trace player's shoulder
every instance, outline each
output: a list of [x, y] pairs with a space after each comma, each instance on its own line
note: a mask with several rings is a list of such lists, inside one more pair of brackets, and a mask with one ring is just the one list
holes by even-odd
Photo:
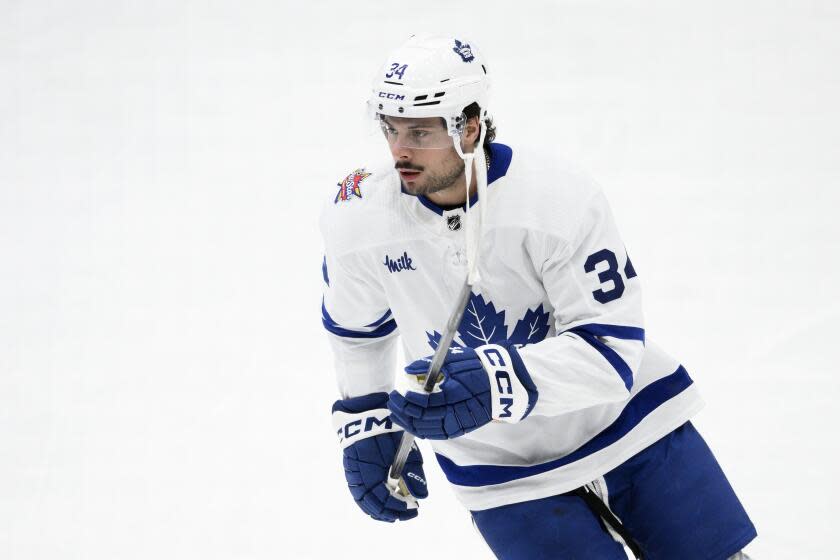
[[334, 245], [336, 250], [343, 251], [348, 240], [358, 247], [373, 241], [381, 227], [392, 219], [399, 193], [399, 180], [392, 165], [384, 161], [375, 161], [369, 164], [353, 167], [323, 194], [320, 219], [322, 233], [328, 244]]
[[382, 160], [370, 162], [347, 169], [346, 174], [337, 176], [337, 182], [332, 186], [328, 187], [323, 201], [327, 209], [332, 209], [336, 212], [350, 212], [369, 211], [380, 204], [386, 199], [393, 194], [390, 188], [396, 177], [392, 163]]
[[499, 207], [507, 209], [506, 214], [510, 214], [512, 219], [519, 220], [525, 215], [533, 228], [566, 236], [571, 233], [592, 210], [593, 206], [599, 206], [603, 198], [603, 189], [584, 169], [567, 159], [558, 151], [549, 146], [519, 146], [512, 148], [512, 156], [505, 178], [505, 184], [494, 197]]
[[546, 195], [566, 201], [573, 200], [582, 202], [601, 192], [601, 188], [588, 172], [568, 159], [558, 150], [550, 146], [524, 146], [516, 149], [507, 175], [517, 184], [517, 190], [524, 196], [544, 199]]

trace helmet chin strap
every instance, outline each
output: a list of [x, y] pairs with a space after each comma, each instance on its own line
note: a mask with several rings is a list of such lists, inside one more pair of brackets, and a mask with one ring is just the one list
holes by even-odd
[[[461, 135], [452, 136], [456, 151], [465, 163], [466, 202], [465, 207], [465, 221], [466, 249], [468, 269], [467, 283], [472, 286], [480, 281], [480, 274], [478, 270], [478, 265], [481, 235], [485, 216], [487, 185], [487, 172], [484, 148], [484, 142], [486, 134], [486, 125], [482, 122], [478, 144], [472, 153], [464, 153], [461, 147]], [[476, 220], [473, 219], [470, 202], [470, 188], [474, 165], [477, 186], [478, 204], [478, 216]]]

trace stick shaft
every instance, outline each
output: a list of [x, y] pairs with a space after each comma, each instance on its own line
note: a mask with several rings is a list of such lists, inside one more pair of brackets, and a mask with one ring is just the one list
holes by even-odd
[[[440, 371], [462, 318], [471, 293], [471, 285], [465, 281], [454, 309], [448, 321], [444, 332], [431, 361], [424, 385], [424, 391], [428, 393], [432, 392], [439, 376]], [[414, 440], [414, 436], [407, 432], [403, 432], [401, 443], [390, 469], [389, 477], [394, 481], [399, 480], [403, 470]]]

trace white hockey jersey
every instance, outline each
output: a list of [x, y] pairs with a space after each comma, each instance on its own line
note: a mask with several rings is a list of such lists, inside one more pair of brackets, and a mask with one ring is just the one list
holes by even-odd
[[[603, 192], [589, 180], [551, 157], [514, 151], [502, 144], [492, 144], [486, 204], [479, 263], [481, 280], [473, 292], [454, 344], [473, 347], [504, 341], [526, 345], [519, 352], [540, 394], [533, 412], [519, 424], [492, 423], [456, 439], [431, 442], [442, 469], [466, 508], [479, 510], [568, 492], [602, 475], [687, 421], [703, 405], [687, 372], [644, 335], [639, 281], [615, 226]], [[425, 197], [403, 193], [397, 171], [390, 165], [351, 172], [325, 204], [320, 223], [325, 244], [323, 318], [333, 348], [339, 389], [343, 398], [394, 389], [397, 343], [400, 338], [409, 361], [432, 354], [466, 276], [464, 209], [443, 210]]]

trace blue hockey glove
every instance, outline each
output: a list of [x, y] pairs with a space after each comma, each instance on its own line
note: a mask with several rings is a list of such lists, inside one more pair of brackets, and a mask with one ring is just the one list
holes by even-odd
[[343, 452], [343, 460], [345, 475], [351, 495], [362, 510], [376, 520], [391, 522], [410, 519], [418, 516], [417, 499], [426, 498], [428, 494], [421, 453], [416, 446], [410, 451], [401, 480], [411, 495], [405, 496], [391, 490], [387, 484], [389, 471], [399, 446], [403, 431], [400, 427], [393, 424], [390, 413], [386, 407], [388, 395], [384, 392], [336, 401], [332, 407], [333, 424], [339, 436]]
[[[538, 392], [515, 347], [490, 344], [475, 348], [451, 347], [441, 369], [444, 379], [438, 383], [432, 393], [408, 391], [404, 396], [394, 390], [390, 395], [388, 405], [394, 422], [418, 437], [432, 439], [451, 439], [472, 431], [494, 420], [510, 423], [519, 422], [531, 412], [538, 398]], [[405, 370], [411, 376], [426, 376], [431, 361], [430, 357], [412, 362]]]

